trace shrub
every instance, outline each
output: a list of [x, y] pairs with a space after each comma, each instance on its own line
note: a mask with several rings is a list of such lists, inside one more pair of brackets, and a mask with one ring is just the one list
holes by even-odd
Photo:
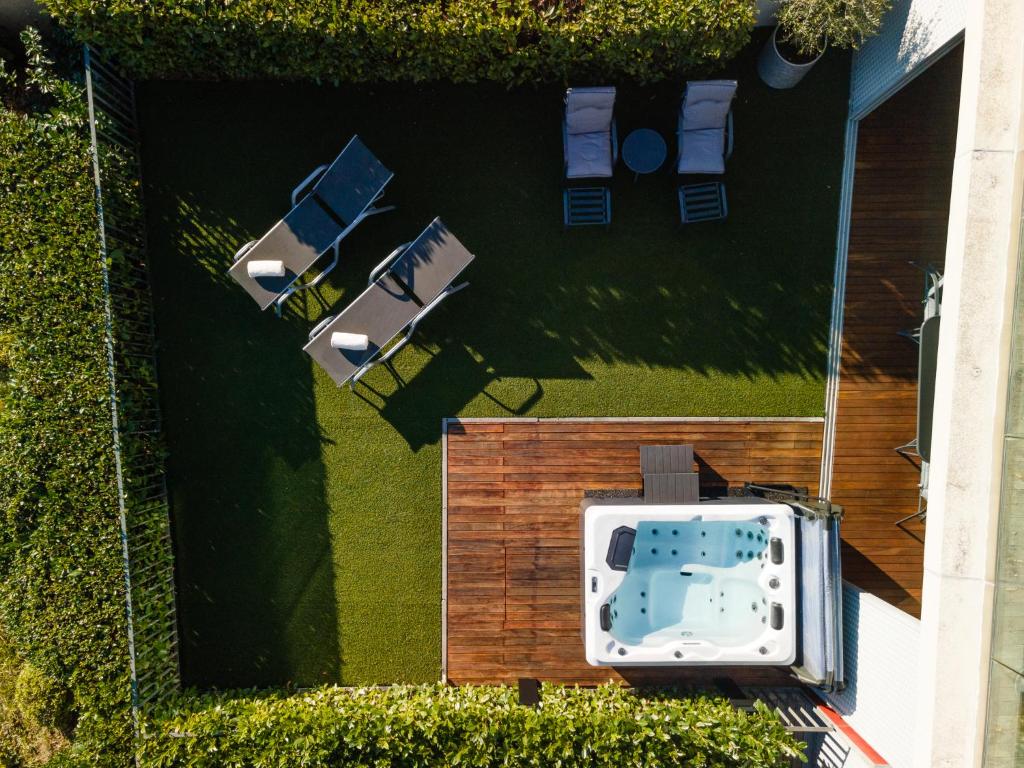
[[864, 39], [877, 33], [884, 14], [891, 6], [891, 0], [786, 0], [780, 5], [777, 18], [781, 40], [793, 46], [802, 55], [815, 58], [824, 48], [825, 43], [836, 48], [858, 48]]
[[26, 663], [21, 668], [15, 682], [14, 703], [19, 713], [27, 722], [45, 726], [57, 726], [65, 720], [67, 700], [67, 691], [61, 682], [49, 676], [30, 663]]
[[711, 67], [731, 57], [747, 42], [756, 16], [754, 0], [477, 0], [305, 0], [240, 0], [212, 3], [201, 0], [43, 0], [52, 14], [84, 40], [101, 45], [137, 76], [200, 78], [301, 78], [332, 81], [450, 80], [457, 82], [494, 81], [511, 85], [545, 80], [634, 78], [646, 82], [676, 76], [690, 69]]
[[18, 655], [71, 691], [76, 720], [77, 755], [94, 764], [122, 764], [130, 760], [132, 731], [124, 587], [104, 339], [105, 315], [86, 111], [80, 88], [57, 74], [45, 55], [35, 32], [23, 34], [29, 64], [23, 76], [2, 71], [3, 103], [0, 107], [0, 321], [6, 382], [0, 431], [0, 622]]
[[751, 715], [735, 710], [725, 699], [645, 697], [612, 684], [591, 690], [544, 685], [539, 709], [519, 706], [515, 690], [505, 687], [454, 687], [434, 685], [351, 690], [330, 687], [295, 696], [211, 696], [187, 699], [179, 711], [146, 724], [141, 750], [143, 764], [158, 766], [282, 766], [485, 766], [534, 767], [586, 765], [592, 768], [680, 766], [760, 767], [788, 765], [789, 757], [800, 754], [800, 746], [763, 704]]
[[[5, 634], [0, 630], [0, 766], [7, 768], [18, 768], [22, 766], [53, 765], [51, 761], [67, 747], [67, 739], [60, 729], [40, 722], [23, 714], [18, 707], [18, 683], [28, 678], [40, 679], [41, 674], [34, 666], [18, 657]], [[60, 685], [47, 686], [50, 692], [56, 693]], [[23, 688], [27, 683], [21, 682]]]

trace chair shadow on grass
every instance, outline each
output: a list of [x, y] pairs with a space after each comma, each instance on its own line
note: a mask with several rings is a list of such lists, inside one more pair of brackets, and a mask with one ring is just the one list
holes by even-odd
[[376, 409], [406, 441], [414, 452], [439, 440], [441, 419], [460, 413], [472, 400], [482, 395], [508, 416], [518, 416], [527, 412], [543, 395], [543, 387], [538, 379], [532, 378], [532, 391], [519, 403], [504, 402], [486, 389], [501, 378], [494, 369], [485, 362], [478, 360], [466, 346], [456, 343], [446, 343], [437, 352], [419, 343], [417, 347], [431, 356], [427, 364], [407, 382], [396, 370], [388, 370], [392, 387], [380, 386], [381, 377], [377, 377], [373, 384], [361, 381], [354, 390], [355, 394]]
[[[461, 318], [463, 311], [456, 309], [448, 312], [439, 311], [430, 330], [424, 330], [409, 343], [430, 358], [422, 368], [407, 376], [402, 374], [400, 355], [395, 359], [396, 367], [361, 380], [354, 389], [355, 394], [376, 409], [406, 441], [414, 452], [439, 440], [441, 419], [463, 413], [466, 407], [479, 396], [493, 405], [500, 414], [512, 417], [525, 415], [544, 397], [542, 378], [586, 379], [591, 377], [577, 361], [549, 339], [525, 329], [519, 330], [519, 344], [537, 354], [528, 356], [517, 354], [517, 350], [491, 344], [486, 337], [474, 334]], [[492, 384], [499, 383], [507, 377], [523, 381], [525, 390], [514, 400], [488, 391]]]

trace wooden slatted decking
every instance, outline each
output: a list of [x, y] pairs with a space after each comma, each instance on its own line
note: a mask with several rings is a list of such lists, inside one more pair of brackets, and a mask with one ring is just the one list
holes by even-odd
[[798, 483], [816, 492], [823, 428], [820, 420], [624, 421], [533, 421], [450, 422], [446, 442], [447, 575], [446, 676], [454, 683], [508, 683], [522, 676], [583, 685], [614, 679], [638, 683], [658, 681], [690, 681], [725, 675], [745, 685], [787, 682], [785, 673], [769, 668], [729, 668], [631, 671], [593, 668], [586, 663], [580, 632], [579, 505], [586, 489], [640, 489], [639, 445], [646, 444], [694, 443], [703, 492], [749, 481]]
[[844, 578], [914, 615], [919, 615], [923, 564], [924, 525], [914, 521], [899, 529], [893, 523], [917, 510], [919, 465], [895, 453], [894, 448], [914, 439], [916, 431], [917, 346], [897, 333], [922, 323], [923, 273], [910, 263], [943, 265], [959, 96], [961, 51], [954, 51], [861, 122], [859, 129], [850, 234], [831, 499], [845, 507], [843, 564]]

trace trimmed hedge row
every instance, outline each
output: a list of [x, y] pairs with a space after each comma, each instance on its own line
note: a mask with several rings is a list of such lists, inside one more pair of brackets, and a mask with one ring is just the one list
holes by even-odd
[[22, 34], [30, 63], [23, 80], [3, 71], [3, 102], [0, 113], [0, 376], [6, 383], [0, 393], [0, 614], [5, 631], [17, 653], [59, 688], [46, 695], [57, 699], [60, 688], [70, 693], [75, 729], [74, 757], [89, 765], [125, 764], [131, 755], [132, 729], [125, 612], [125, 591], [114, 468], [104, 331], [105, 318], [86, 109], [80, 88], [54, 74], [35, 32]]
[[135, 76], [151, 78], [297, 78], [337, 82], [450, 80], [456, 82], [494, 81], [511, 85], [550, 80], [631, 78], [644, 83], [714, 66], [731, 58], [748, 40], [756, 17], [755, 0], [439, 0], [234, 0], [225, 3], [194, 0], [42, 0], [53, 15], [89, 43], [101, 45]]
[[143, 764], [165, 768], [180, 766], [220, 768], [235, 766], [450, 766], [515, 768], [565, 766], [657, 768], [663, 766], [768, 768], [787, 765], [790, 757], [801, 754], [801, 746], [762, 704], [751, 715], [735, 710], [725, 699], [646, 697], [612, 684], [592, 690], [544, 685], [539, 709], [518, 705], [516, 691], [506, 687], [434, 685], [351, 690], [329, 687], [301, 695], [236, 698], [207, 696], [185, 700], [180, 710], [146, 725], [141, 750]]

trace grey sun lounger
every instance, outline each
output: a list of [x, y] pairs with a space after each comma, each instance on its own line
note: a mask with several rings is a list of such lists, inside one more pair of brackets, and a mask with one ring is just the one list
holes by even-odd
[[678, 141], [678, 155], [676, 169], [678, 174], [724, 174], [726, 161], [732, 154], [733, 142], [733, 123], [731, 107], [737, 88], [737, 82], [732, 80], [688, 81], [679, 114], [677, 133]]
[[[338, 315], [325, 318], [310, 333], [304, 349], [328, 374], [339, 387], [347, 382], [352, 386], [373, 366], [390, 361], [410, 340], [419, 322], [448, 296], [466, 287], [468, 283], [451, 285], [474, 257], [446, 227], [439, 218], [435, 219], [416, 240], [399, 247], [371, 272], [368, 288]], [[331, 342], [336, 334], [364, 337], [365, 349], [358, 348], [358, 344], [338, 348]], [[385, 353], [384, 349], [403, 331], [405, 335]]]
[[[357, 136], [353, 136], [334, 162], [317, 168], [292, 191], [292, 210], [260, 239], [247, 243], [236, 253], [229, 273], [264, 310], [273, 305], [279, 311], [285, 300], [296, 291], [314, 287], [338, 264], [340, 241], [366, 217], [393, 209], [393, 206], [374, 208], [393, 175], [373, 154]], [[334, 252], [332, 261], [309, 283], [299, 284], [300, 277], [332, 248]], [[255, 262], [282, 267], [283, 274], [251, 274], [267, 270], [251, 269]]]

